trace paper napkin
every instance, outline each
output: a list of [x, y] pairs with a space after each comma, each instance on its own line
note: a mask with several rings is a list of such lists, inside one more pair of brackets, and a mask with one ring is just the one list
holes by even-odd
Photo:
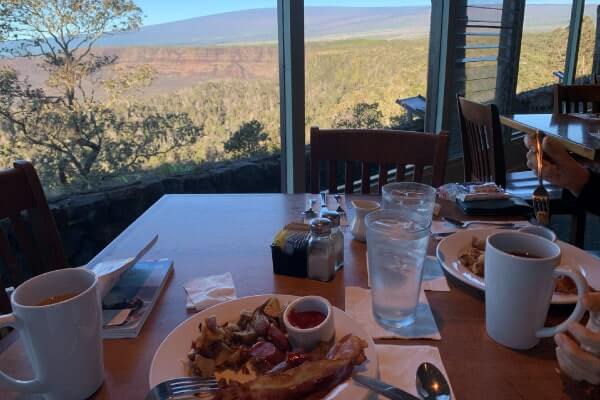
[[[428, 362], [436, 366], [444, 375], [451, 386], [438, 349], [432, 346], [412, 346], [390, 345], [375, 345], [377, 351], [380, 379], [384, 382], [397, 387], [418, 397], [416, 387], [416, 372], [421, 363]], [[457, 399], [452, 391], [452, 400]], [[380, 395], [378, 399], [384, 399]]]
[[199, 311], [222, 302], [235, 299], [237, 298], [236, 291], [232, 276], [228, 271], [226, 274], [195, 278], [183, 285], [187, 295], [186, 309], [191, 310]]
[[345, 294], [345, 311], [362, 325], [370, 336], [374, 339], [426, 339], [441, 340], [441, 336], [426, 297], [423, 290], [421, 291], [417, 308], [416, 320], [412, 325], [402, 328], [391, 330], [382, 326], [375, 321], [372, 310], [371, 290], [357, 287], [346, 287]]

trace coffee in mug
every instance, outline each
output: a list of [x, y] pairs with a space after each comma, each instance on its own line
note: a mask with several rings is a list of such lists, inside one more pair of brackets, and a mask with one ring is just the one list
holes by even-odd
[[[572, 268], [559, 266], [561, 258], [561, 248], [555, 243], [547, 239], [529, 233], [513, 232], [501, 232], [488, 236], [486, 245], [484, 273], [485, 287], [485, 309], [486, 329], [489, 336], [498, 343], [514, 349], [528, 349], [533, 347], [539, 342], [540, 338], [552, 336], [567, 329], [567, 325], [582, 318], [585, 311], [581, 301], [587, 290], [587, 282], [580, 272]], [[573, 312], [566, 321], [554, 327], [544, 327], [556, 281], [559, 276], [566, 276], [572, 279], [577, 287], [577, 303]]]
[[35, 277], [21, 284], [11, 295], [12, 314], [0, 315], [0, 326], [10, 326], [18, 330], [34, 372], [35, 379], [28, 381], [18, 381], [4, 374], [0, 374], [0, 386], [19, 392], [30, 394], [41, 394], [45, 400], [80, 400], [91, 396], [101, 385], [104, 379], [102, 344], [102, 314], [98, 283], [95, 273], [83, 268], [67, 268], [46, 273]]

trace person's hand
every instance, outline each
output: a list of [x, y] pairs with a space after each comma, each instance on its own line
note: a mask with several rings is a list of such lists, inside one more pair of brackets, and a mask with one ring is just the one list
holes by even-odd
[[560, 368], [568, 376], [577, 381], [586, 381], [594, 385], [600, 384], [600, 293], [588, 293], [584, 298], [583, 304], [590, 312], [590, 317], [587, 326], [585, 327], [578, 323], [570, 324], [568, 330], [570, 336], [565, 333], [560, 333], [555, 336], [555, 341], [557, 345], [556, 354]]
[[[565, 148], [558, 142], [549, 137], [545, 137], [542, 143], [542, 147], [544, 158], [542, 168], [542, 178], [557, 186], [568, 189], [577, 197], [589, 179], [589, 171], [569, 155]], [[535, 135], [531, 134], [524, 137], [524, 144], [529, 150], [527, 154], [527, 166], [538, 175], [537, 166], [537, 157], [536, 140]]]

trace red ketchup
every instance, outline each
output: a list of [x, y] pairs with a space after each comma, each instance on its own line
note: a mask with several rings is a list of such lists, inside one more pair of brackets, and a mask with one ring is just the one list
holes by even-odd
[[292, 326], [301, 329], [306, 329], [313, 328], [319, 325], [326, 319], [326, 315], [318, 311], [304, 311], [298, 312], [292, 309], [288, 316], [288, 320]]

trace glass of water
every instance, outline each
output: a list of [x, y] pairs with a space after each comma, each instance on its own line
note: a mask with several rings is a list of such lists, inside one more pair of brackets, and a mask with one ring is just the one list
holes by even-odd
[[383, 205], [383, 209], [406, 209], [417, 212], [427, 218], [431, 219], [433, 215], [433, 211], [435, 203], [436, 193], [435, 188], [425, 184], [414, 182], [396, 182], [384, 185], [382, 189]]
[[422, 276], [424, 259], [428, 244], [431, 220], [411, 210], [397, 209], [370, 212], [365, 219], [367, 227], [367, 251], [369, 271], [371, 283], [373, 313], [377, 321], [384, 326], [394, 328], [400, 328], [414, 323], [419, 296]]

